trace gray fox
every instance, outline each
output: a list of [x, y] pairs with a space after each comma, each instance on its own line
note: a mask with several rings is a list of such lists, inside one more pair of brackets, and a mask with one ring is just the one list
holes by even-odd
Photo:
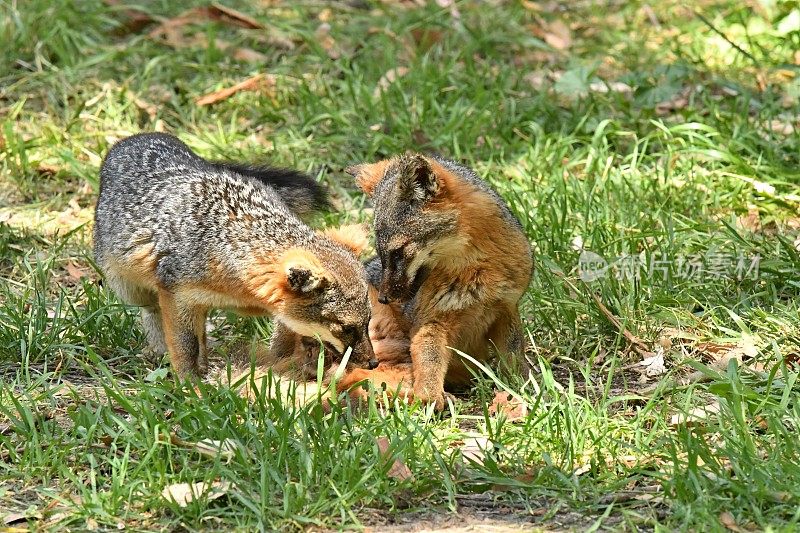
[[123, 301], [142, 307], [142, 323], [152, 350], [169, 352], [173, 371], [182, 377], [204, 374], [207, 368], [205, 321], [209, 308], [228, 308], [247, 315], [271, 315], [302, 336], [321, 339], [343, 353], [347, 346], [353, 347], [352, 363], [368, 366], [377, 364], [368, 337], [369, 307], [364, 268], [350, 248], [346, 230], [315, 231], [298, 218], [324, 203], [325, 194], [312, 179], [296, 171], [205, 161], [174, 136], [149, 132], [121, 140], [112, 147], [103, 162], [100, 173], [100, 191], [95, 214], [94, 255], [109, 285]]
[[531, 247], [518, 221], [498, 194], [471, 170], [445, 158], [406, 154], [376, 163], [357, 165], [346, 170], [356, 178], [358, 186], [372, 199], [374, 210], [374, 229], [381, 274], [375, 275], [376, 265], [368, 267], [377, 288], [377, 302], [373, 303], [372, 317], [402, 316], [407, 325], [413, 374], [414, 398], [435, 403], [440, 410], [444, 405], [444, 384], [460, 386], [469, 382], [471, 375], [460, 359], [452, 359], [450, 347], [456, 348], [480, 360], [486, 360], [496, 351], [512, 356], [524, 367], [525, 340], [518, 304], [530, 282], [533, 266]]

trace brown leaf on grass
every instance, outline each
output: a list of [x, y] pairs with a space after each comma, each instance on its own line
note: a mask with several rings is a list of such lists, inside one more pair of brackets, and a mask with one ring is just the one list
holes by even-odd
[[235, 60], [248, 62], [255, 63], [266, 63], [268, 59], [266, 55], [256, 51], [249, 48], [236, 48], [231, 55]]
[[750, 336], [744, 336], [735, 344], [727, 344], [711, 342], [707, 342], [699, 343], [695, 348], [697, 352], [705, 356], [705, 359], [715, 362], [719, 362], [724, 367], [731, 359], [735, 359], [741, 362], [745, 359], [751, 359], [757, 355], [759, 351], [754, 338]]
[[73, 262], [74, 261], [69, 261], [65, 266], [68, 275], [70, 280], [74, 282], [79, 282], [81, 279], [90, 277], [89, 271]]
[[287, 36], [275, 33], [265, 34], [265, 32], [247, 31], [246, 34], [257, 43], [264, 45], [270, 48], [274, 48], [284, 50], [293, 50], [303, 41], [299, 39], [295, 40]]
[[566, 51], [572, 44], [572, 33], [568, 25], [561, 20], [557, 20], [549, 22], [537, 16], [537, 23], [528, 25], [528, 29], [537, 37], [543, 40], [554, 49], [560, 51]]
[[455, 0], [436, 0], [436, 4], [440, 7], [449, 9], [450, 16], [454, 19], [457, 20], [461, 18], [461, 14], [456, 4]]
[[55, 175], [64, 169], [56, 165], [45, 163], [39, 163], [36, 168], [37, 174], [42, 177], [50, 177]]
[[409, 468], [399, 459], [392, 457], [389, 452], [390, 442], [386, 437], [379, 437], [376, 441], [380, 454], [385, 460], [393, 460], [392, 464], [388, 472], [389, 476], [399, 481], [403, 481], [408, 479], [413, 480], [414, 478], [413, 474]]
[[241, 91], [252, 91], [257, 90], [263, 87], [272, 87], [275, 83], [275, 77], [268, 75], [262, 73], [251, 77], [233, 86], [218, 90], [200, 97], [195, 100], [196, 105], [201, 106], [210, 105], [224, 100]]
[[426, 51], [443, 39], [443, 33], [437, 30], [426, 28], [416, 28], [411, 30], [410, 34], [417, 47], [423, 51]]
[[373, 92], [373, 97], [377, 98], [384, 92], [398, 79], [408, 74], [409, 70], [407, 67], [400, 66], [389, 70], [379, 79]]
[[720, 523], [727, 529], [731, 531], [738, 532], [742, 532], [746, 531], [737, 524], [734, 517], [731, 513], [726, 511], [727, 512], [722, 512], [719, 516]]
[[264, 29], [264, 26], [259, 22], [253, 18], [238, 11], [218, 3], [212, 3], [209, 7], [209, 16], [215, 20], [219, 20], [226, 23], [250, 29]]
[[150, 24], [154, 23], [155, 19], [145, 12], [134, 8], [124, 8], [125, 4], [120, 0], [103, 0], [106, 5], [116, 8], [122, 8], [120, 11], [126, 19], [121, 22], [120, 26], [114, 33], [118, 35], [123, 35], [138, 32]]
[[496, 391], [493, 401], [488, 409], [490, 414], [495, 415], [503, 413], [507, 420], [511, 421], [525, 418], [528, 412], [528, 407], [526, 403], [517, 399], [512, 395], [505, 391]]
[[228, 439], [222, 441], [209, 439], [205, 439], [195, 442], [188, 441], [184, 440], [173, 433], [170, 436], [170, 440], [173, 445], [189, 449], [207, 457], [215, 458], [220, 457], [224, 459], [229, 460], [233, 458], [238, 447], [235, 441]]
[[334, 38], [330, 35], [331, 25], [324, 21], [317, 29], [315, 33], [315, 37], [320, 45], [325, 51], [329, 57], [331, 59], [335, 60], [341, 58], [341, 52]]
[[254, 19], [240, 12], [219, 4], [215, 3], [208, 6], [198, 7], [187, 10], [172, 18], [165, 20], [147, 34], [154, 39], [162, 39], [171, 46], [176, 47], [186, 46], [187, 39], [183, 36], [183, 27], [187, 25], [211, 20], [238, 27], [249, 29], [264, 29], [263, 25]]
[[565, 50], [571, 47], [572, 41], [572, 33], [569, 27], [561, 20], [555, 20], [545, 29], [544, 38], [545, 42], [557, 50]]
[[737, 225], [741, 228], [753, 232], [757, 232], [761, 230], [761, 223], [759, 210], [754, 207], [749, 207], [747, 215], [737, 217]]
[[[6, 526], [11, 526], [14, 524], [18, 524], [29, 519], [40, 520], [42, 517], [41, 513], [37, 512], [32, 513], [10, 513], [3, 516], [3, 524]], [[27, 531], [27, 529], [22, 529], [23, 531]]]
[[768, 121], [767, 125], [768, 129], [775, 133], [786, 136], [792, 135], [798, 128], [793, 124], [782, 120], [776, 119]]
[[204, 482], [172, 484], [164, 488], [161, 494], [163, 499], [176, 503], [181, 507], [186, 507], [194, 500], [202, 497], [209, 501], [217, 499], [227, 494], [233, 486], [230, 482], [215, 481], [211, 483]]
[[135, 106], [145, 112], [151, 120], [155, 119], [157, 112], [157, 107], [154, 105], [144, 100], [139, 97], [135, 97], [133, 100]]
[[522, 0], [521, 3], [524, 8], [530, 11], [540, 12], [542, 10], [542, 6], [537, 2], [529, 0]]
[[687, 107], [689, 103], [689, 97], [690, 89], [685, 89], [670, 99], [657, 103], [655, 107], [655, 111], [657, 115], [662, 116], [667, 115], [676, 111], [681, 110]]

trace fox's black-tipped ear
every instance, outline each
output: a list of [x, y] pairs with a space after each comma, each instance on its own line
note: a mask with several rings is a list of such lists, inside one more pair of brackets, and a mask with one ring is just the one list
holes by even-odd
[[282, 260], [284, 273], [286, 277], [286, 285], [292, 292], [300, 294], [306, 294], [319, 289], [323, 288], [328, 281], [325, 270], [314, 255], [305, 250], [299, 249], [293, 249], [286, 253]]
[[323, 282], [324, 278], [316, 275], [309, 269], [302, 267], [291, 267], [286, 274], [288, 286], [295, 292], [302, 293], [309, 293], [319, 288]]
[[372, 195], [376, 186], [384, 176], [389, 160], [385, 160], [374, 163], [354, 165], [345, 168], [345, 172], [354, 177], [357, 185], [361, 190], [369, 196], [373, 196]]
[[401, 173], [401, 190], [408, 201], [424, 202], [429, 200], [437, 195], [441, 188], [441, 184], [436, 175], [435, 171], [428, 160], [423, 156], [419, 154], [413, 154], [406, 160]]

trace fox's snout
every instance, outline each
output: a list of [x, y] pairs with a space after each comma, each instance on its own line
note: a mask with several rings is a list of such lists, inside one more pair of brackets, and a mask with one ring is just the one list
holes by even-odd
[[366, 367], [371, 370], [377, 367], [379, 363], [376, 357], [370, 340], [368, 335], [361, 339], [357, 346], [354, 347], [357, 356], [356, 361], [362, 364], [360, 366]]
[[382, 304], [386, 304], [403, 298], [408, 291], [409, 280], [407, 280], [404, 272], [398, 272], [386, 271], [382, 278], [378, 292], [378, 301]]

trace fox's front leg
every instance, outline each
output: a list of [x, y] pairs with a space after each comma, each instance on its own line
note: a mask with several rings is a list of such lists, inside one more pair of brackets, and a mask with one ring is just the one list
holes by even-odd
[[427, 323], [412, 333], [411, 348], [411, 353], [413, 369], [413, 385], [414, 397], [424, 402], [435, 403], [437, 410], [443, 410], [445, 406], [444, 381], [452, 355], [451, 351], [447, 348], [448, 338], [447, 332], [443, 325], [438, 323]]
[[207, 310], [191, 303], [177, 294], [161, 289], [159, 293], [159, 304], [163, 318], [166, 343], [169, 350], [172, 369], [179, 377], [202, 376], [207, 370], [207, 355], [205, 325]]

